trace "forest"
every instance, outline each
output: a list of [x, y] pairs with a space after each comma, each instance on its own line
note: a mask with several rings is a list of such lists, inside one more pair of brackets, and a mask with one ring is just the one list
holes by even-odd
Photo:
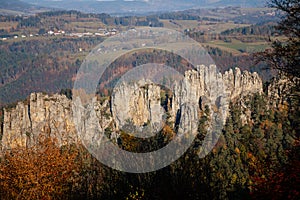
[[[299, 195], [299, 144], [299, 117], [300, 111], [298, 105], [300, 100], [292, 97], [289, 104], [280, 104], [274, 109], [268, 109], [265, 94], [246, 97], [243, 101], [251, 111], [250, 123], [243, 124], [240, 117], [242, 105], [230, 103], [230, 112], [218, 143], [210, 154], [203, 159], [199, 158], [197, 154], [205, 136], [207, 123], [211, 111], [207, 106], [202, 110], [198, 125], [198, 134], [188, 151], [176, 161], [169, 166], [154, 172], [142, 174], [133, 174], [117, 171], [105, 166], [91, 156], [84, 147], [78, 144], [66, 145], [59, 148], [54, 138], [41, 137], [36, 145], [29, 148], [16, 148], [4, 155], [0, 168], [0, 194], [3, 199], [29, 198], [40, 199], [242, 199], [297, 199]], [[136, 152], [148, 151], [147, 146], [156, 149], [164, 145], [174, 137], [174, 132], [167, 124], [158, 135], [150, 142], [143, 139], [137, 140], [125, 133], [121, 133], [119, 147], [129, 151]], [[112, 132], [107, 128], [106, 134]]]
[[[2, 141], [4, 112], [16, 106], [17, 102], [22, 101], [28, 104], [28, 95], [33, 92], [44, 92], [50, 94], [59, 93], [72, 100], [72, 90], [74, 78], [86, 56], [95, 46], [103, 41], [106, 37], [70, 37], [65, 35], [53, 36], [47, 35], [47, 30], [73, 32], [95, 32], [101, 29], [116, 29], [120, 31], [142, 27], [158, 27], [175, 26], [187, 35], [202, 44], [222, 72], [236, 67], [253, 72], [258, 72], [264, 82], [264, 93], [245, 96], [241, 101], [230, 101], [229, 112], [221, 136], [212, 151], [204, 158], [199, 158], [198, 154], [204, 138], [207, 134], [212, 109], [207, 106], [200, 109], [196, 138], [184, 155], [170, 165], [154, 172], [137, 174], [118, 171], [110, 168], [100, 162], [81, 144], [67, 144], [60, 146], [55, 138], [49, 136], [49, 130], [45, 128], [35, 144], [27, 147], [18, 147], [5, 152], [0, 152], [0, 199], [124, 199], [128, 200], [161, 199], [300, 199], [300, 139], [300, 89], [299, 85], [300, 11], [299, 1], [289, 0], [269, 0], [269, 8], [248, 10], [233, 7], [203, 10], [191, 10], [184, 12], [163, 13], [147, 16], [125, 16], [117, 17], [104, 14], [88, 14], [75, 11], [59, 11], [40, 13], [35, 16], [0, 16], [0, 38], [10, 37], [10, 40], [0, 40], [0, 139]], [[192, 67], [182, 57], [148, 48], [146, 51], [132, 52], [117, 59], [104, 74], [99, 86], [98, 99], [111, 100], [109, 96], [111, 91], [101, 91], [102, 88], [108, 88], [125, 72], [147, 62], [161, 63], [174, 66], [179, 70]], [[137, 139], [122, 130], [115, 143], [119, 148], [132, 152], [144, 152], [166, 146], [176, 135], [175, 128], [165, 122], [163, 129], [151, 140]], [[286, 82], [291, 82], [291, 88], [285, 85], [276, 87], [279, 99], [270, 99], [269, 88], [271, 82], [281, 78]], [[166, 90], [160, 104], [165, 108], [169, 107], [168, 100], [171, 96]], [[243, 122], [241, 115], [245, 114], [245, 110], [249, 110], [247, 123]], [[14, 36], [37, 34], [37, 36], [13, 39]], [[105, 128], [105, 134], [110, 135], [113, 128]], [[30, 137], [32, 133], [26, 131], [26, 136]], [[220, 15], [224, 15], [224, 19], [220, 19]]]

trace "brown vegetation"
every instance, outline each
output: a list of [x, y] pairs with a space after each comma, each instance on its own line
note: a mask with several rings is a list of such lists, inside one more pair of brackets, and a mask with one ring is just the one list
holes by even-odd
[[3, 161], [0, 166], [0, 196], [4, 199], [61, 199], [71, 192], [75, 185], [74, 183], [78, 181], [79, 176], [80, 164], [76, 161], [78, 154], [78, 150], [70, 147], [60, 148], [56, 145], [55, 140], [49, 138], [40, 140], [39, 144], [29, 148], [18, 148], [6, 153]]

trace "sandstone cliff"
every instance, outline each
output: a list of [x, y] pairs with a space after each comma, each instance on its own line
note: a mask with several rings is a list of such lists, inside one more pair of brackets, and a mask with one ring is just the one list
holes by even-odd
[[52, 135], [53, 137], [57, 138], [59, 144], [63, 145], [70, 141], [75, 142], [77, 141], [76, 132], [74, 128], [71, 112], [71, 101], [64, 96], [58, 94], [51, 96], [39, 93], [34, 93], [30, 95], [28, 102], [19, 102], [15, 108], [4, 110], [3, 136], [2, 143], [3, 148], [13, 148], [19, 146], [28, 146], [36, 142], [41, 133]]
[[[99, 102], [95, 98], [91, 106], [95, 111], [86, 115], [82, 114], [83, 110], [79, 102], [73, 102], [62, 95], [53, 95], [51, 96], [39, 93], [31, 93], [28, 103], [21, 102], [14, 108], [5, 110], [4, 115], [2, 146], [3, 149], [9, 149], [18, 146], [28, 146], [34, 144], [41, 133], [48, 134], [56, 138], [61, 146], [69, 142], [78, 142], [78, 137], [74, 122], [78, 124], [78, 128], [87, 132], [92, 129], [99, 129], [98, 132], [103, 132], [109, 128], [111, 136], [116, 135], [116, 131], [128, 120], [138, 126], [149, 124], [155, 127], [160, 127], [162, 118], [165, 112], [161, 107], [161, 88], [149, 82], [146, 87], [140, 87], [139, 83], [131, 85], [126, 83], [116, 91], [110, 101]], [[196, 120], [191, 118], [197, 118], [197, 111], [203, 110], [204, 106], [207, 105], [217, 113], [222, 116], [222, 123], [224, 123], [228, 112], [228, 105], [229, 101], [238, 101], [245, 96], [257, 93], [262, 93], [263, 88], [262, 81], [257, 73], [241, 72], [240, 69], [230, 70], [223, 74], [219, 73], [214, 65], [208, 67], [201, 65], [195, 70], [186, 71], [184, 79], [180, 82], [175, 84], [173, 95], [169, 100], [170, 107], [167, 111], [174, 126], [176, 122], [181, 130], [187, 127], [182, 127], [186, 122]], [[185, 108], [187, 103], [195, 107], [190, 109], [194, 112], [185, 116], [180, 110]], [[90, 122], [96, 121], [101, 123], [92, 127]], [[86, 139], [99, 136], [87, 134]], [[76, 112], [74, 116], [72, 105]]]
[[137, 126], [141, 126], [145, 125], [149, 123], [152, 128], [159, 127], [162, 122], [162, 118], [164, 113], [161, 106], [161, 90], [159, 86], [155, 85], [149, 81], [140, 80], [140, 82], [132, 84], [126, 84], [124, 83], [120, 86], [118, 86], [112, 96], [112, 113], [114, 117], [116, 124], [117, 128], [124, 126], [127, 121], [130, 120]]

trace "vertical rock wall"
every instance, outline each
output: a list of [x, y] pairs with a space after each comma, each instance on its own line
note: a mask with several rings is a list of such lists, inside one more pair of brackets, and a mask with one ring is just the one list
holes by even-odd
[[[131, 85], [125, 84], [118, 88], [112, 97], [111, 102], [107, 101], [101, 104], [96, 99], [92, 106], [95, 108], [96, 113], [89, 118], [82, 115], [73, 115], [72, 106], [74, 103], [62, 95], [55, 94], [51, 96], [39, 93], [35, 93], [31, 94], [28, 102], [19, 102], [15, 108], [4, 110], [4, 118], [2, 144], [2, 149], [10, 149], [19, 146], [29, 146], [35, 143], [42, 133], [55, 137], [58, 141], [59, 145], [78, 141], [78, 137], [74, 122], [80, 124], [80, 129], [89, 131], [88, 122], [97, 117], [102, 132], [108, 127], [112, 127], [118, 129], [121, 124], [128, 119], [132, 120], [137, 125], [142, 126], [146, 123], [154, 124], [160, 123], [164, 112], [161, 106], [161, 88], [149, 82], [145, 88], [145, 83], [139, 85], [138, 83]], [[208, 67], [201, 65], [195, 70], [190, 70], [185, 73], [185, 77], [180, 83], [176, 83], [170, 104], [171, 110], [169, 110], [171, 117], [175, 123], [177, 115], [186, 103], [195, 105], [194, 112], [203, 109], [204, 105], [208, 105], [223, 116], [223, 124], [228, 113], [228, 103], [231, 101], [236, 101], [254, 93], [262, 93], [263, 87], [262, 81], [257, 73], [241, 72], [240, 69], [230, 70], [222, 74], [217, 71], [216, 66], [212, 65]], [[196, 117], [196, 113], [189, 115], [180, 114], [179, 119], [183, 122], [193, 121], [195, 119], [182, 119], [186, 116], [192, 116]], [[80, 111], [80, 104], [75, 105], [75, 110]], [[186, 124], [178, 121], [179, 126]], [[94, 134], [87, 137], [96, 137]], [[183, 129], [186, 127], [178, 127]]]

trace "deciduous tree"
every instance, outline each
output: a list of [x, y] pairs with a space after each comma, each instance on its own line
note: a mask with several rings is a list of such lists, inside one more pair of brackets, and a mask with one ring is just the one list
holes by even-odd
[[300, 77], [300, 65], [299, 67], [300, 59], [300, 0], [269, 0], [269, 7], [276, 8], [282, 16], [280, 21], [276, 27], [278, 33], [284, 37], [277, 37], [272, 43], [272, 48], [268, 49], [261, 53], [257, 54], [259, 60], [266, 61], [270, 64], [270, 67], [279, 70], [292, 77]]

